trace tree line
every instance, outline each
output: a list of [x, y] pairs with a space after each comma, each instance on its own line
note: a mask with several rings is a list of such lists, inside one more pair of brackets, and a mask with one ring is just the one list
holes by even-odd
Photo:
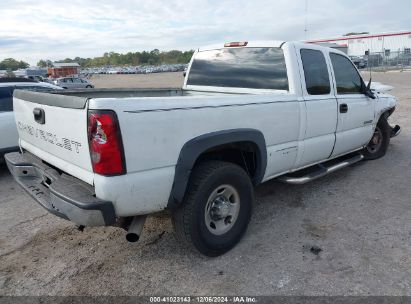
[[[159, 51], [157, 48], [151, 51], [133, 52], [129, 52], [125, 54], [122, 54], [114, 52], [105, 52], [102, 57], [86, 58], [77, 57], [73, 58], [67, 58], [63, 60], [55, 61], [58, 62], [77, 62], [83, 67], [94, 67], [110, 65], [117, 66], [121, 65], [124, 66], [150, 65], [171, 64], [181, 64], [189, 62], [194, 51], [192, 50], [183, 52], [178, 50], [164, 51]], [[45, 59], [41, 59], [36, 65], [40, 67], [52, 67], [52, 61]]]
[[21, 68], [25, 68], [29, 67], [29, 64], [27, 62], [21, 61], [16, 60], [12, 58], [6, 58], [0, 62], [0, 70], [9, 70], [13, 71]]
[[[121, 65], [124, 66], [150, 65], [171, 64], [183, 64], [189, 62], [194, 51], [193, 50], [187, 51], [172, 50], [170, 51], [160, 51], [157, 49], [151, 50], [153, 51], [130, 52], [123, 54], [112, 52], [107, 52], [103, 54], [103, 56], [91, 58], [83, 58], [79, 57], [62, 59], [55, 62], [77, 62], [83, 67], [94, 67], [110, 65], [117, 66]], [[12, 58], [6, 58], [0, 62], [0, 70], [8, 70], [15, 71], [13, 70], [28, 68], [30, 65], [26, 62]], [[45, 68], [47, 67], [51, 67], [53, 62], [47, 59], [42, 59], [38, 61], [37, 66]]]

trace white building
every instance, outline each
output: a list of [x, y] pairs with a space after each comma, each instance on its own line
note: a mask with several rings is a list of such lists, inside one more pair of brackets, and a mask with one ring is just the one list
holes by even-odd
[[366, 54], [366, 51], [370, 51], [370, 53], [382, 53], [389, 58], [391, 52], [392, 53], [400, 51], [401, 52], [409, 53], [411, 48], [411, 31], [402, 31], [398, 32], [359, 35], [345, 36], [335, 38], [311, 40], [306, 41], [312, 43], [334, 43], [344, 47], [348, 47], [348, 55], [353, 56], [362, 56]]

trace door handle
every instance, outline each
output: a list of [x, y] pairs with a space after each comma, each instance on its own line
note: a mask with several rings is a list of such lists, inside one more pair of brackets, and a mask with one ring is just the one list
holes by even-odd
[[348, 105], [346, 104], [340, 104], [339, 111], [340, 109], [340, 113], [346, 113], [348, 110]]

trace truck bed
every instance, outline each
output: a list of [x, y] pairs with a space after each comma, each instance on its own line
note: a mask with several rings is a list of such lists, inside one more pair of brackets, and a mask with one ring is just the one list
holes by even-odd
[[[270, 134], [279, 128], [290, 130], [286, 133], [277, 133], [267, 141], [268, 146], [272, 144], [272, 140], [279, 143], [290, 143], [296, 136], [300, 107], [295, 95], [278, 93], [266, 94], [236, 94], [185, 90], [176, 88], [169, 89], [113, 89], [62, 90], [53, 94], [18, 90], [14, 91], [14, 112], [19, 133], [21, 147], [25, 149], [63, 171], [92, 185], [95, 178], [91, 165], [87, 131], [88, 111], [111, 110], [117, 114], [127, 162], [127, 173], [145, 171], [155, 168], [165, 168], [172, 171], [182, 146], [188, 140], [202, 134], [218, 131], [220, 129], [248, 128], [261, 129]], [[257, 120], [244, 120], [244, 115], [256, 115]], [[37, 121], [33, 114], [39, 112], [45, 121]], [[279, 113], [274, 118], [272, 113]]]
[[200, 91], [184, 90], [181, 88], [146, 88], [142, 89], [134, 88], [118, 88], [114, 89], [108, 88], [78, 89], [53, 91], [45, 93], [27, 91], [23, 90], [15, 90], [14, 96], [21, 99], [42, 104], [67, 108], [75, 108], [79, 109], [84, 108], [88, 99], [94, 99], [94, 100], [106, 98], [131, 98], [138, 97], [142, 98], [151, 97], [170, 97], [193, 96], [212, 96], [245, 94], [243, 93], [234, 93], [220, 92]]

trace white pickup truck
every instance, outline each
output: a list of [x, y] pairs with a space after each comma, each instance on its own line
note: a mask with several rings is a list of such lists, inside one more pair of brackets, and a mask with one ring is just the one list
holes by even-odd
[[5, 155], [8, 167], [15, 179], [35, 200], [52, 213], [82, 226], [118, 225], [128, 230], [127, 240], [138, 241], [147, 214], [167, 209], [171, 210], [173, 225], [179, 238], [206, 255], [217, 256], [231, 249], [242, 238], [250, 219], [253, 200], [253, 186], [275, 178], [287, 183], [301, 184], [364, 159], [377, 159], [385, 154], [391, 138], [400, 132], [399, 126], [391, 127], [386, 120], [394, 110], [397, 100], [389, 95], [371, 90], [364, 82], [354, 65], [346, 55], [336, 50], [315, 45], [295, 42], [258, 41], [229, 43], [197, 49], [191, 60], [182, 89], [108, 90], [93, 89], [81, 92], [38, 93], [16, 90], [14, 94], [14, 109], [21, 151]]

